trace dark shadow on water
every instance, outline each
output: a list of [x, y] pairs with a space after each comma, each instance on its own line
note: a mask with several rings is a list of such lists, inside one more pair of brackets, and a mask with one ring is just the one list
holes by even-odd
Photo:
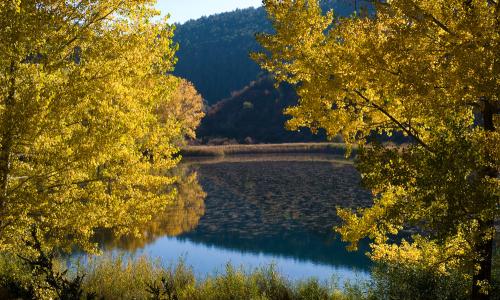
[[360, 271], [370, 271], [371, 262], [365, 254], [368, 250], [367, 243], [363, 243], [358, 251], [354, 253], [346, 251], [346, 244], [342, 242], [332, 234], [328, 237], [303, 233], [286, 234], [278, 237], [255, 237], [251, 239], [228, 236], [209, 236], [200, 231], [195, 231], [190, 233], [184, 234], [177, 238], [182, 241], [189, 241], [198, 244], [237, 251], [243, 253], [264, 254], [279, 257], [289, 258], [303, 262], [311, 262], [316, 264], [320, 264], [347, 268]]
[[367, 270], [370, 265], [369, 259], [363, 254], [368, 251], [367, 243], [363, 244], [358, 252], [350, 253], [345, 250], [346, 244], [340, 241], [333, 232], [332, 228], [340, 223], [336, 213], [336, 206], [355, 207], [369, 204], [371, 200], [370, 194], [359, 187], [360, 176], [352, 165], [333, 161], [291, 161], [266, 161], [222, 162], [215, 164], [196, 164], [191, 166], [198, 174], [200, 183], [207, 194], [205, 201], [205, 213], [195, 230], [180, 235], [178, 239], [219, 247], [258, 254], [263, 253], [331, 265]]
[[[362, 243], [359, 251], [352, 253], [345, 249], [346, 244], [340, 241], [333, 232], [333, 227], [340, 224], [336, 212], [336, 206], [356, 208], [369, 205], [371, 201], [370, 193], [360, 187], [360, 176], [351, 163], [335, 157], [307, 155], [279, 156], [271, 157], [267, 155], [220, 159], [208, 161], [191, 161], [181, 164], [182, 174], [189, 179], [179, 185], [179, 193], [182, 198], [167, 214], [161, 215], [143, 230], [144, 235], [143, 239], [129, 238], [113, 240], [107, 235], [101, 235], [98, 239], [105, 250], [121, 249], [131, 253], [141, 249], [155, 248], [158, 254], [165, 247], [180, 247], [171, 237], [180, 242], [189, 242], [189, 247], [209, 247], [221, 252], [228, 250], [238, 253], [243, 257], [248, 254], [290, 259], [295, 261], [348, 269], [353, 271], [369, 272], [370, 260], [364, 255], [368, 250], [367, 243]], [[175, 221], [174, 226], [168, 224], [170, 219]], [[162, 257], [162, 259], [176, 259], [171, 257]]]

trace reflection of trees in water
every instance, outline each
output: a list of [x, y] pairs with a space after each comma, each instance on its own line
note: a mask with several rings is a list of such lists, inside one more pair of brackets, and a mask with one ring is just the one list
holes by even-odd
[[131, 251], [143, 247], [162, 236], [179, 236], [179, 240], [186, 240], [199, 244], [234, 250], [244, 253], [262, 253], [337, 266], [345, 266], [365, 270], [369, 267], [369, 261], [363, 253], [368, 250], [365, 246], [357, 253], [348, 253], [345, 249], [345, 244], [336, 239], [332, 229], [337, 223], [336, 206], [351, 207], [366, 206], [372, 201], [368, 191], [361, 189], [359, 185], [360, 175], [351, 164], [324, 161], [250, 161], [246, 162], [229, 162], [180, 164], [178, 171], [178, 201], [166, 211], [163, 212], [141, 229], [142, 237], [131, 237], [113, 241], [109, 238], [103, 238], [105, 248], [119, 248]]
[[298, 261], [308, 261], [317, 264], [325, 264], [340, 267], [345, 267], [364, 271], [368, 271], [371, 265], [371, 260], [364, 254], [370, 250], [366, 241], [361, 241], [359, 251], [355, 252], [348, 252], [346, 249], [346, 243], [342, 242], [333, 231], [328, 233], [301, 231], [283, 231], [273, 236], [267, 235], [256, 235], [254, 234], [249, 237], [241, 234], [219, 232], [219, 235], [204, 228], [197, 228], [196, 230], [180, 235], [179, 239], [183, 241], [189, 241], [192, 243], [223, 249], [228, 249], [242, 253], [264, 254], [279, 257], [292, 258]]
[[206, 195], [202, 187], [198, 182], [198, 174], [189, 170], [184, 165], [179, 165], [174, 172], [178, 179], [174, 186], [177, 190], [177, 195], [174, 202], [164, 210], [155, 215], [151, 221], [139, 227], [139, 236], [125, 236], [117, 239], [113, 238], [113, 233], [110, 231], [100, 231], [95, 237], [103, 247], [108, 249], [117, 248], [125, 250], [132, 251], [143, 247], [160, 237], [165, 236], [175, 236], [192, 230], [197, 226], [200, 219], [205, 214], [205, 206], [204, 202]]
[[334, 225], [338, 225], [337, 206], [354, 208], [371, 204], [371, 194], [360, 187], [360, 175], [352, 165], [324, 162], [277, 161], [271, 162], [220, 163], [207, 165], [203, 164], [196, 166], [200, 181], [208, 195], [206, 202], [207, 212], [200, 226], [210, 228], [215, 232], [223, 231], [239, 233], [248, 237], [252, 235], [273, 235], [283, 230], [290, 232], [296, 230], [331, 232]]
[[360, 187], [360, 175], [351, 164], [322, 161], [252, 161], [193, 165], [198, 172], [200, 181], [208, 195], [205, 201], [206, 213], [195, 230], [181, 235], [179, 239], [226, 249], [231, 249], [245, 253], [263, 253], [338, 266], [354, 267], [365, 270], [369, 265], [369, 261], [364, 254], [368, 249], [364, 243], [358, 253], [348, 253], [345, 248], [345, 244], [335, 237], [333, 226], [338, 224], [336, 206], [349, 207], [368, 206], [371, 202], [370, 193]]

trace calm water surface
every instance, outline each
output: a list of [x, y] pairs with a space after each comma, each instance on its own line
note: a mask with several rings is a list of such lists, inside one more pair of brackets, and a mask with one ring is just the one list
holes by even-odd
[[227, 262], [248, 269], [273, 264], [289, 279], [298, 280], [310, 277], [327, 280], [335, 276], [342, 282], [347, 279], [368, 279], [370, 263], [364, 254], [369, 249], [363, 244], [358, 252], [347, 252], [344, 245], [331, 230], [339, 222], [335, 208], [339, 206], [356, 207], [369, 204], [371, 200], [369, 193], [359, 187], [360, 177], [350, 162], [329, 155], [257, 155], [230, 157], [224, 159], [186, 160], [180, 166], [183, 182], [179, 187], [179, 202], [165, 215], [157, 217], [144, 231], [144, 237], [140, 239], [129, 238], [118, 240], [111, 240], [101, 236], [101, 243], [106, 252], [124, 251], [133, 255], [144, 255], [160, 259], [166, 265], [174, 263], [182, 256], [199, 277], [224, 271]]

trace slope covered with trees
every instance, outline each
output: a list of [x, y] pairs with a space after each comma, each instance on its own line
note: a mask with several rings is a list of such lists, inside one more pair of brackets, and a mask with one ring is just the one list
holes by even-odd
[[[174, 74], [192, 82], [210, 105], [222, 99], [229, 97], [231, 92], [241, 89], [257, 78], [261, 70], [255, 62], [249, 58], [249, 53], [261, 49], [255, 38], [256, 33], [272, 32], [272, 27], [263, 8], [250, 8], [226, 13], [218, 14], [189, 21], [181, 25], [177, 25], [174, 40], [180, 47], [177, 53], [178, 59]], [[367, 4], [362, 0], [330, 0], [321, 2], [324, 10], [333, 8], [336, 14], [343, 16], [351, 15], [355, 9], [360, 9]]]
[[255, 33], [269, 30], [270, 26], [268, 22], [263, 9], [250, 8], [227, 13], [219, 14], [187, 22], [176, 27], [175, 41], [179, 43], [178, 60], [174, 74], [192, 81], [205, 99], [211, 104], [230, 95], [231, 91], [240, 89], [256, 78], [260, 70], [259, 66], [248, 57], [248, 53], [259, 49], [254, 37]]
[[270, 143], [281, 142], [317, 141], [326, 140], [325, 134], [313, 135], [308, 128], [300, 131], [289, 131], [285, 129], [285, 122], [289, 118], [282, 113], [286, 107], [297, 104], [297, 96], [294, 90], [288, 85], [282, 85], [275, 89], [273, 77], [267, 76], [252, 82], [246, 87], [240, 91], [233, 93], [231, 97], [218, 102], [210, 108], [197, 131], [197, 136], [202, 138], [204, 142], [211, 139], [218, 138], [234, 139], [241, 143], [246, 142]]

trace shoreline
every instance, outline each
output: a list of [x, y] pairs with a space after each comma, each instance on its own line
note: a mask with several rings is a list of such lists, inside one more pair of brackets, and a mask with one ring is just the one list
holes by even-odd
[[[181, 149], [180, 154], [181, 156], [186, 158], [193, 157], [213, 157], [230, 156], [254, 154], [314, 154], [318, 153], [325, 154], [332, 154], [345, 156], [347, 151], [347, 146], [342, 143], [286, 143], [282, 144], [253, 144], [249, 145], [241, 144], [208, 146], [210, 145], [190, 146], [186, 146]], [[357, 148], [353, 146], [351, 152], [350, 158], [356, 156]]]

